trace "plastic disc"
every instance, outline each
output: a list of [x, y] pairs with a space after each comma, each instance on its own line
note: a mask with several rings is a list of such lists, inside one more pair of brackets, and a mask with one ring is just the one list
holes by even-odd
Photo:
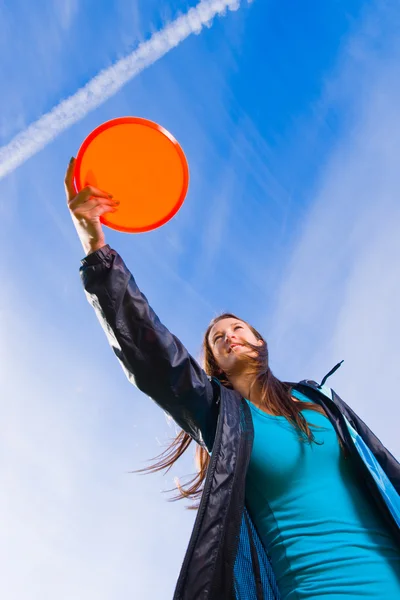
[[105, 122], [90, 133], [81, 146], [77, 154], [74, 176], [75, 187], [78, 192], [89, 184], [113, 195], [120, 203], [116, 212], [108, 212], [100, 217], [101, 223], [113, 229], [128, 233], [138, 233], [153, 230], [167, 223], [178, 211], [182, 205], [187, 193], [189, 181], [189, 172], [186, 157], [181, 147], [172, 135], [161, 126], [151, 121], [136, 117], [122, 117]]

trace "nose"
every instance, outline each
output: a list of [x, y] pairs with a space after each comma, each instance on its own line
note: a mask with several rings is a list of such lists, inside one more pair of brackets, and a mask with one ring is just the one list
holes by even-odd
[[228, 348], [229, 348], [231, 344], [235, 343], [239, 343], [237, 338], [234, 334], [232, 335], [227, 335], [226, 338]]

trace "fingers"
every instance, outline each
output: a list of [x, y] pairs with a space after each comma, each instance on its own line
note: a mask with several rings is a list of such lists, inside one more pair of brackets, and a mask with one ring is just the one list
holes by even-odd
[[83, 221], [89, 223], [97, 219], [104, 214], [108, 213], [112, 213], [117, 211], [117, 207], [115, 203], [111, 203], [110, 200], [107, 204], [103, 199], [98, 199], [92, 198], [92, 199], [72, 209], [71, 210], [71, 214], [79, 221]]
[[76, 214], [82, 214], [80, 215], [88, 214], [94, 207], [105, 206], [113, 207], [120, 203], [118, 203], [112, 199], [111, 195], [92, 186], [88, 186], [80, 191], [75, 197], [68, 201], [68, 206], [71, 211]]
[[67, 196], [68, 204], [69, 204], [74, 200], [78, 201], [73, 203], [78, 205], [87, 201], [91, 196], [95, 197], [109, 199], [113, 198], [112, 194], [103, 191], [93, 186], [87, 186], [84, 188], [77, 194], [75, 189], [74, 182], [74, 175], [75, 163], [76, 161], [74, 157], [72, 157], [67, 168], [64, 182]]
[[115, 202], [110, 199], [106, 200], [102, 198], [91, 197], [84, 202], [76, 203], [80, 200], [78, 195], [69, 205], [70, 210], [75, 216], [84, 218], [89, 219], [93, 216], [97, 216], [103, 211], [109, 211], [113, 209], [116, 209], [119, 203]]
[[99, 189], [93, 186], [86, 186], [86, 187], [82, 189], [79, 193], [80, 198], [81, 196], [82, 202], [85, 202], [90, 197], [96, 197], [100, 198], [111, 199], [113, 198], [112, 194], [110, 194]]
[[67, 168], [64, 183], [68, 202], [77, 194], [76, 193], [73, 182], [74, 175], [75, 159], [76, 158], [72, 157]]

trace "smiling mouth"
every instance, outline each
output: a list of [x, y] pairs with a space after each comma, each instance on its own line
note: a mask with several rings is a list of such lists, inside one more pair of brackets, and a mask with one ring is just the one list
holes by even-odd
[[234, 347], [241, 346], [243, 345], [241, 344], [234, 344], [229, 348], [229, 352], [230, 352], [232, 351]]

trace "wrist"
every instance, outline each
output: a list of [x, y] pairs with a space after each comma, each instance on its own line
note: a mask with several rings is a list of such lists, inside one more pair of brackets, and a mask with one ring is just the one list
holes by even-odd
[[83, 244], [84, 250], [86, 254], [86, 256], [95, 252], [106, 245], [105, 239], [100, 241], [95, 243], [87, 243]]

